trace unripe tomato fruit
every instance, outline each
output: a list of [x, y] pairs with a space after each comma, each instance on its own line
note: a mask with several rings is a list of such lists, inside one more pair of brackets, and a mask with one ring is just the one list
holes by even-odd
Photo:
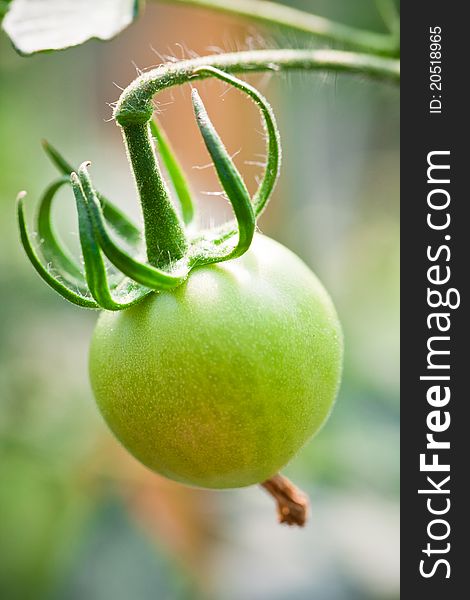
[[335, 398], [340, 381], [342, 358], [342, 334], [333, 304], [319, 280], [296, 255], [275, 241], [257, 234], [250, 248], [241, 258], [195, 269], [184, 284], [174, 290], [151, 295], [142, 302], [122, 312], [104, 312], [99, 318], [92, 341], [90, 357], [91, 382], [98, 405], [108, 425], [124, 446], [147, 467], [169, 478], [186, 484], [210, 488], [229, 488], [246, 486], [265, 481], [287, 463], [326, 420]]

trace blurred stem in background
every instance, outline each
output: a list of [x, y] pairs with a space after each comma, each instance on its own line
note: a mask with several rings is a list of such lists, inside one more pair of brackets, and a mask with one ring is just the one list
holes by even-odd
[[393, 0], [376, 0], [377, 5], [384, 20], [391, 28], [391, 34], [380, 34], [355, 28], [294, 8], [279, 3], [266, 0], [156, 0], [154, 1], [194, 6], [218, 11], [255, 20], [264, 24], [280, 26], [304, 33], [308, 33], [326, 42], [346, 45], [350, 48], [375, 54], [396, 56], [399, 52], [399, 41], [397, 35], [397, 13]]

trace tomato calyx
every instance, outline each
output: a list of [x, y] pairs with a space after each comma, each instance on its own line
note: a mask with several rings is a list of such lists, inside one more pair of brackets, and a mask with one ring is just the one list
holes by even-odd
[[[46, 153], [62, 175], [47, 188], [40, 202], [37, 220], [37, 229], [41, 242], [36, 250], [28, 232], [23, 205], [24, 191], [18, 197], [18, 218], [21, 240], [26, 253], [39, 275], [57, 292], [71, 302], [82, 307], [114, 311], [126, 309], [153, 292], [177, 288], [195, 267], [229, 260], [240, 256], [248, 250], [255, 232], [257, 219], [265, 207], [277, 180], [281, 155], [279, 135], [273, 111], [265, 98], [251, 85], [215, 67], [200, 65], [191, 72], [194, 78], [215, 77], [246, 94], [260, 109], [266, 133], [267, 155], [264, 175], [252, 199], [240, 174], [213, 125], [197, 90], [192, 89], [192, 100], [196, 121], [224, 192], [232, 207], [235, 219], [219, 227], [194, 233], [191, 227], [195, 214], [191, 191], [180, 166], [163, 131], [151, 115], [146, 113], [146, 118], [129, 118], [117, 120], [122, 129], [141, 204], [144, 227], [143, 233], [111, 202], [96, 190], [90, 177], [87, 161], [76, 170], [47, 142], [43, 143]], [[51, 222], [51, 210], [56, 193], [67, 183], [72, 187], [78, 218], [79, 236], [83, 259], [83, 266], [73, 259], [62, 246]], [[180, 209], [176, 211], [156, 157], [154, 140], [175, 192]], [[140, 85], [138, 79], [124, 91], [123, 95]]]

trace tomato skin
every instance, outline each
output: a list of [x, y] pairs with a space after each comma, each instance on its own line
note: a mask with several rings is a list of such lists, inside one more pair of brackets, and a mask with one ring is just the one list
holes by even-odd
[[98, 406], [110, 428], [125, 447], [147, 467], [167, 477], [189, 485], [212, 488], [243, 487], [266, 480], [287, 463], [326, 420], [334, 401], [340, 381], [343, 349], [340, 325], [332, 302], [318, 279], [298, 257], [277, 242], [257, 234], [248, 252], [238, 259], [194, 270], [185, 284], [172, 291], [152, 295], [139, 304], [124, 311], [101, 313], [95, 330], [90, 350], [90, 376]]

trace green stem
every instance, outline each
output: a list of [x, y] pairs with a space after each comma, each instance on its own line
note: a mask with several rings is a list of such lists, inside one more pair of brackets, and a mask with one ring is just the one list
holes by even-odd
[[259, 50], [204, 56], [193, 59], [164, 64], [143, 74], [132, 82], [121, 95], [114, 112], [114, 116], [119, 124], [125, 129], [132, 124], [143, 124], [150, 120], [153, 112], [152, 99], [156, 93], [166, 88], [193, 80], [206, 78], [210, 76], [206, 71], [195, 73], [196, 68], [211, 66], [230, 73], [297, 70], [346, 72], [364, 75], [378, 79], [388, 80], [397, 83], [400, 78], [400, 62], [395, 59], [335, 50], [308, 50], [280, 49], [278, 50]]
[[398, 50], [396, 37], [357, 29], [304, 11], [266, 0], [159, 0], [167, 3], [187, 5], [210, 9], [229, 14], [245, 17], [270, 25], [281, 26], [297, 31], [310, 34], [329, 42], [340, 43], [357, 50], [386, 55], [396, 55]]
[[183, 257], [187, 248], [187, 243], [182, 224], [176, 212], [171, 203], [168, 189], [162, 176], [151, 141], [148, 123], [134, 123], [126, 126], [123, 130], [124, 137], [135, 177], [142, 208], [147, 249], [147, 257], [150, 264], [156, 267], [166, 267], [173, 262]]

